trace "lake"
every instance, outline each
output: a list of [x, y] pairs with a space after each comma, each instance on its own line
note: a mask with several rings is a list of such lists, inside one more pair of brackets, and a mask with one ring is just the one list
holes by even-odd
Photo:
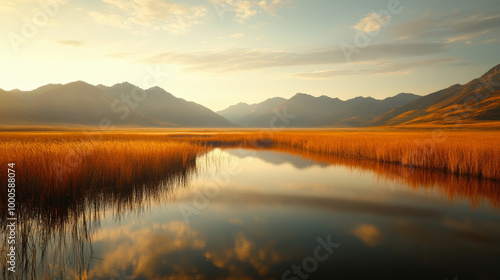
[[[496, 182], [407, 168], [403, 166], [370, 162], [358, 162], [265, 150], [215, 149], [197, 159], [196, 168], [172, 179], [153, 191], [139, 189], [123, 197], [112, 197], [113, 204], [97, 199], [86, 199], [79, 202], [81, 208], [77, 215], [52, 210], [50, 219], [43, 216], [25, 217], [31, 221], [24, 246], [40, 247], [34, 262], [27, 253], [18, 260], [18, 278], [81, 279], [382, 279], [500, 279], [500, 235], [499, 186]], [[54, 222], [60, 215], [66, 215], [64, 222]], [[39, 220], [44, 220], [44, 226], [35, 226]]]

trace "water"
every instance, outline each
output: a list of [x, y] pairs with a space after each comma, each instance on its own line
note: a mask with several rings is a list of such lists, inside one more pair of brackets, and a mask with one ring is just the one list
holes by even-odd
[[[35, 275], [69, 279], [373, 279], [500, 279], [500, 214], [498, 210], [499, 192], [496, 183], [386, 165], [337, 161], [275, 151], [213, 150], [198, 160], [196, 171], [168, 186], [169, 191], [150, 193], [130, 204], [110, 204], [95, 215], [88, 209], [80, 220], [69, 217], [63, 238], [50, 232], [51, 240], [45, 256], [37, 257], [38, 269]], [[31, 278], [29, 269], [21, 270], [17, 277]], [[41, 234], [31, 242], [35, 245], [42, 243]], [[475, 190], [471, 191], [459, 186], [466, 184]]]

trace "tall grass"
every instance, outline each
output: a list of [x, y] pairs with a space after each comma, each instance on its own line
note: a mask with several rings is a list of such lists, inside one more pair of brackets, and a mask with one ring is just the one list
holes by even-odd
[[[492, 131], [452, 131], [436, 133], [431, 131], [409, 132], [402, 131], [394, 132], [385, 131], [337, 132], [284, 131], [284, 132], [265, 133], [259, 132], [206, 135], [202, 138], [197, 138], [190, 135], [183, 140], [198, 144], [218, 146], [235, 146], [239, 145], [250, 148], [284, 148], [295, 151], [321, 154], [356, 160], [368, 160], [391, 163], [411, 167], [438, 170], [448, 173], [500, 180], [500, 132]], [[176, 139], [181, 139], [178, 135]]]
[[68, 196], [76, 196], [80, 193], [87, 193], [97, 188], [111, 187], [116, 188], [133, 185], [159, 181], [173, 174], [185, 171], [188, 165], [194, 166], [197, 155], [202, 149], [193, 144], [170, 141], [140, 140], [136, 139], [127, 140], [126, 138], [117, 139], [88, 140], [75, 134], [55, 140], [50, 138], [40, 137], [32, 139], [14, 139], [8, 140], [2, 139], [0, 146], [0, 162], [6, 170], [8, 162], [15, 162], [19, 189], [28, 191], [36, 198], [50, 197], [54, 200], [59, 198], [64, 199], [61, 195]]
[[[117, 189], [150, 182], [157, 182], [173, 174], [185, 172], [187, 165], [194, 166], [197, 156], [212, 147], [243, 147], [257, 149], [282, 149], [292, 152], [315, 154], [355, 160], [365, 160], [389, 163], [408, 167], [435, 170], [448, 173], [500, 180], [500, 132], [492, 131], [448, 131], [437, 135], [430, 131], [370, 131], [355, 132], [345, 131], [282, 131], [270, 133], [256, 131], [238, 132], [214, 132], [209, 133], [173, 134], [157, 132], [153, 133], [143, 132], [102, 133], [56, 132], [0, 133], [0, 168], [10, 162], [16, 162], [17, 176], [21, 186], [35, 199], [49, 197], [53, 200], [82, 195], [96, 188], [111, 187]], [[6, 172], [0, 172], [1, 184], [6, 181]], [[0, 204], [5, 201], [2, 192]]]
[[[58, 256], [75, 256], [62, 247], [68, 232], [72, 242], [79, 242], [75, 248], [83, 248], [77, 263], [73, 260], [62, 259], [55, 262], [62, 267], [69, 262], [78, 270], [84, 270], [92, 255], [90, 233], [96, 227], [104, 208], [120, 213], [124, 210], [140, 209], [150, 197], [161, 197], [174, 187], [184, 184], [197, 167], [196, 160], [202, 154], [215, 147], [229, 148], [235, 147], [286, 152], [321, 161], [373, 172], [379, 176], [402, 182], [418, 190], [425, 186], [431, 190], [437, 185], [440, 191], [450, 200], [467, 198], [473, 205], [479, 205], [486, 198], [497, 210], [500, 206], [500, 132], [458, 131], [448, 131], [438, 137], [431, 131], [366, 131], [362, 132], [292, 131], [282, 131], [270, 133], [257, 131], [231, 132], [210, 131], [205, 133], [125, 132], [108, 133], [56, 132], [16, 132], [0, 133], [0, 203], [0, 222], [5, 224], [7, 163], [14, 162], [16, 171], [18, 203], [16, 210], [21, 217], [18, 236], [22, 238], [20, 250], [24, 274], [21, 278], [30, 278], [30, 274], [37, 273], [33, 263], [38, 259], [43, 259], [50, 246], [62, 248]], [[5, 240], [6, 231], [0, 231], [0, 237]], [[3, 242], [0, 248], [1, 253], [7, 251]], [[48, 279], [59, 278], [51, 274]], [[2, 276], [8, 275], [4, 268]], [[40, 267], [48, 266], [40, 262]]]

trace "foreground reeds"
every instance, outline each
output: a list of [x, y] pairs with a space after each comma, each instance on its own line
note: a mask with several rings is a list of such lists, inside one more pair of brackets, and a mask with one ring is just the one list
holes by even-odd
[[119, 139], [109, 140], [90, 140], [73, 135], [56, 139], [46, 138], [42, 136], [31, 139], [2, 139], [0, 146], [0, 161], [6, 169], [8, 163], [13, 162], [17, 173], [18, 191], [29, 189], [31, 199], [49, 197], [53, 200], [66, 197], [80, 197], [79, 193], [88, 192], [95, 188], [111, 187], [116, 188], [144, 183], [161, 181], [171, 174], [184, 171], [187, 165], [194, 166], [197, 154], [201, 151], [200, 147], [187, 143], [168, 141], [134, 140]]
[[[16, 210], [21, 217], [17, 234], [20, 238], [20, 257], [23, 274], [21, 278], [29, 279], [31, 275], [48, 273], [46, 279], [63, 278], [62, 272], [43, 271], [43, 267], [49, 267], [43, 260], [49, 247], [60, 248], [59, 256], [79, 256], [79, 258], [53, 261], [61, 268], [68, 265], [81, 273], [92, 259], [91, 233], [107, 208], [120, 215], [121, 210], [141, 209], [150, 197], [160, 197], [172, 188], [183, 184], [192, 172], [196, 172], [196, 158], [213, 147], [231, 148], [236, 147], [292, 153], [319, 161], [346, 166], [359, 170], [365, 170], [392, 180], [402, 182], [416, 189], [434, 191], [436, 187], [449, 200], [459, 200], [468, 199], [473, 207], [486, 200], [497, 210], [500, 206], [500, 132], [451, 131], [440, 134], [428, 131], [414, 132], [365, 131], [361, 132], [284, 131], [276, 132], [215, 132], [204, 133], [168, 133], [126, 132], [108, 133], [56, 132], [0, 133], [0, 166], [5, 169], [0, 174], [0, 185], [5, 187], [7, 180], [7, 163], [15, 162], [18, 202]], [[4, 187], [0, 195], [0, 210], [6, 214], [7, 193]], [[77, 252], [68, 252], [65, 243], [76, 242]], [[5, 240], [7, 231], [0, 231], [0, 237]], [[5, 253], [7, 244], [0, 245], [0, 251]], [[0, 221], [5, 224], [5, 216], [0, 214]], [[2, 276], [9, 275], [3, 267]], [[39, 271], [33, 263], [38, 263]]]

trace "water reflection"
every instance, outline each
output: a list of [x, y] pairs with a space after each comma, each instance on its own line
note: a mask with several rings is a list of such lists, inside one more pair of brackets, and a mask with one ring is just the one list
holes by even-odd
[[[18, 279], [228, 279], [281, 279], [284, 272], [302, 264], [309, 257], [313, 257], [319, 238], [328, 238], [341, 245], [326, 260], [319, 262], [315, 271], [300, 270], [311, 279], [489, 279], [496, 279], [500, 272], [497, 264], [500, 256], [500, 217], [498, 212], [500, 193], [497, 182], [457, 176], [423, 170], [410, 170], [397, 165], [369, 162], [358, 162], [309, 154], [294, 154], [289, 151], [252, 151], [236, 150], [215, 150], [186, 166], [184, 172], [174, 172], [161, 182], [136, 186], [128, 193], [118, 192], [112, 188], [92, 197], [79, 198], [60, 207], [42, 207], [22, 213], [23, 227], [20, 231], [26, 253], [20, 257], [22, 265], [16, 275]], [[236, 163], [242, 171], [229, 178], [230, 183], [187, 223], [179, 210], [180, 204], [192, 205], [193, 199], [212, 183], [211, 176], [220, 172], [222, 167]], [[287, 279], [306, 279], [298, 274], [291, 275]], [[11, 275], [4, 271], [4, 279]]]
[[[356, 174], [368, 174], [373, 175], [365, 183], [371, 189], [374, 180], [378, 182], [380, 180], [392, 182], [399, 186], [402, 190], [410, 188], [416, 191], [428, 192], [433, 194], [440, 193], [443, 199], [450, 201], [459, 201], [468, 200], [470, 204], [473, 208], [485, 205], [496, 209], [500, 209], [500, 182], [493, 180], [487, 180], [470, 176], [461, 176], [445, 173], [438, 170], [432, 170], [408, 167], [396, 164], [382, 162], [353, 160], [314, 153], [309, 153], [299, 152], [289, 149], [274, 149], [274, 152], [266, 151], [260, 151], [254, 154], [258, 159], [274, 165], [286, 164], [290, 164], [295, 167], [300, 168], [319, 166], [323, 167], [333, 165], [339, 167], [344, 170], [343, 174], [355, 173]], [[239, 149], [227, 150], [227, 152], [239, 158], [246, 158], [246, 154]], [[268, 153], [275, 153], [280, 160], [269, 160], [270, 157]], [[352, 176], [347, 176], [347, 185], [351, 179]], [[345, 176], [338, 174], [341, 176], [336, 176], [336, 180]], [[393, 191], [396, 186], [389, 186]], [[314, 178], [307, 178], [307, 180], [314, 180]], [[354, 179], [359, 182], [360, 178]]]
[[[87, 279], [89, 269], [95, 260], [95, 253], [93, 249], [93, 240], [96, 234], [101, 228], [101, 222], [110, 219], [118, 224], [122, 218], [132, 215], [136, 217], [144, 216], [143, 211], [152, 204], [171, 200], [177, 190], [187, 187], [187, 183], [190, 177], [196, 174], [196, 159], [194, 158], [167, 170], [162, 178], [149, 178], [124, 185], [117, 185], [105, 184], [97, 186], [79, 186], [78, 191], [70, 194], [62, 192], [56, 194], [59, 196], [52, 199], [32, 193], [22, 192], [18, 193], [16, 209], [17, 226], [15, 231], [16, 241], [16, 273], [8, 272], [6, 261], [2, 262], [2, 279]], [[0, 222], [5, 226], [8, 222], [6, 205], [0, 204], [1, 211]], [[2, 241], [0, 249], [2, 256], [6, 256], [10, 245]], [[9, 232], [4, 228], [0, 233], [0, 238], [6, 241]]]

